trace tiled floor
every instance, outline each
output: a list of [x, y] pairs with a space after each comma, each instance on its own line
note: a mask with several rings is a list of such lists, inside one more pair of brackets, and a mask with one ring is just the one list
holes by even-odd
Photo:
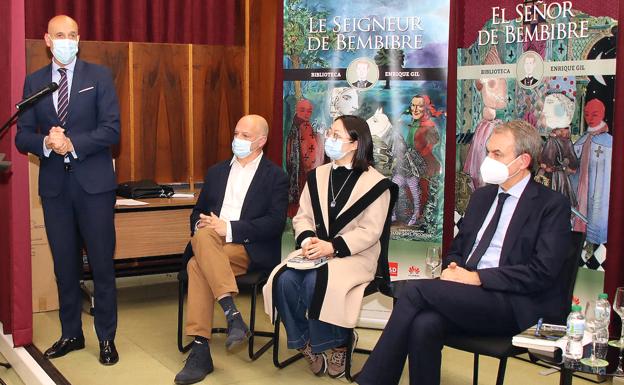
[[[182, 368], [185, 355], [179, 353], [176, 347], [177, 301], [177, 284], [172, 278], [165, 282], [144, 285], [140, 287], [127, 287], [119, 290], [119, 324], [116, 342], [121, 358], [117, 365], [110, 367], [100, 365], [97, 360], [98, 348], [91, 317], [83, 313], [83, 327], [87, 343], [86, 349], [72, 353], [52, 362], [73, 385], [105, 385], [118, 384], [147, 385], [172, 384], [175, 374]], [[225, 338], [221, 335], [215, 335], [211, 347], [216, 370], [201, 383], [225, 385], [231, 384], [260, 385], [346, 383], [346, 379], [334, 380], [328, 377], [315, 377], [307, 369], [305, 362], [300, 361], [280, 371], [273, 366], [270, 350], [255, 362], [249, 362], [245, 351], [227, 355], [223, 346]], [[472, 383], [472, 356], [463, 352], [445, 348], [443, 354], [442, 384], [450, 385], [467, 385]], [[541, 376], [542, 368], [512, 358], [507, 365], [506, 385], [547, 384], [558, 384], [558, 375]], [[37, 347], [43, 351], [59, 337], [60, 330], [56, 311], [34, 315], [34, 340]], [[480, 384], [494, 384], [498, 361], [484, 357], [481, 361]], [[360, 330], [360, 347], [371, 347], [379, 336], [379, 330]], [[271, 330], [268, 319], [258, 306], [259, 330]], [[249, 295], [241, 295], [237, 300], [239, 309], [245, 314], [249, 309]], [[354, 367], [359, 370], [366, 357], [356, 354]], [[581, 379], [574, 379], [574, 385], [591, 384]], [[222, 317], [217, 317], [216, 326], [224, 325]], [[406, 372], [400, 384], [409, 384]], [[20, 384], [9, 376], [9, 385]], [[4, 378], [4, 369], [0, 368], [0, 377]], [[280, 352], [286, 353], [285, 348], [280, 348]]]

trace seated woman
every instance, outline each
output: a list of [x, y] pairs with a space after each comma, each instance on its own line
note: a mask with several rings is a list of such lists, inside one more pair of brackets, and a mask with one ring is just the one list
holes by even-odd
[[[390, 181], [373, 168], [373, 151], [372, 140], [368, 125], [364, 120], [355, 116], [345, 115], [337, 118], [326, 133], [325, 152], [332, 161], [311, 171], [301, 196], [299, 210], [293, 220], [296, 242], [301, 248], [294, 251], [279, 265], [274, 269], [263, 291], [265, 302], [265, 311], [275, 319], [274, 306], [286, 328], [288, 348], [301, 351], [314, 374], [321, 375], [326, 372], [333, 378], [344, 376], [347, 350], [348, 337], [357, 322], [365, 288], [374, 278], [381, 249], [380, 240], [390, 203]], [[287, 260], [297, 256], [313, 260], [325, 257], [329, 258], [327, 263], [314, 269], [302, 270], [287, 267]], [[355, 347], [357, 335], [353, 331]]]

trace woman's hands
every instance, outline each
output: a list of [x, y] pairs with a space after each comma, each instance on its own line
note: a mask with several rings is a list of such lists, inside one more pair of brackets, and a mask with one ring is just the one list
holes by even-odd
[[324, 256], [332, 257], [335, 251], [331, 242], [324, 241], [316, 237], [309, 237], [306, 241], [302, 242], [306, 245], [302, 245], [302, 255], [309, 259], [316, 259], [320, 258]]

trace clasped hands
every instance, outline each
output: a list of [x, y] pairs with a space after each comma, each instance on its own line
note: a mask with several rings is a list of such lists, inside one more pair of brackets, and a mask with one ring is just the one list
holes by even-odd
[[301, 253], [304, 257], [311, 260], [320, 258], [324, 256], [328, 256], [329, 257], [333, 256], [335, 251], [331, 242], [325, 241], [320, 239], [316, 237], [307, 238], [307, 242], [302, 246]]
[[226, 221], [221, 219], [212, 212], [211, 211], [210, 215], [200, 214], [200, 218], [197, 227], [199, 229], [204, 227], [208, 227], [213, 229], [219, 236], [225, 237], [227, 230], [227, 225]]
[[440, 278], [442, 280], [452, 281], [466, 284], [480, 286], [481, 282], [479, 276], [477, 272], [467, 270], [459, 266], [455, 262], [451, 262], [447, 268], [442, 271]]
[[74, 151], [73, 145], [69, 137], [64, 134], [65, 130], [61, 127], [55, 126], [50, 129], [48, 136], [45, 137], [45, 147], [52, 150], [56, 153], [63, 156]]

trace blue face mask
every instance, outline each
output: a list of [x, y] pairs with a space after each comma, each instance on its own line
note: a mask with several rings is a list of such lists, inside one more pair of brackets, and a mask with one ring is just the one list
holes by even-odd
[[251, 148], [251, 144], [261, 138], [259, 138], [252, 142], [244, 139], [234, 138], [232, 145], [232, 151], [237, 158], [241, 159], [246, 157], [250, 155], [252, 151]]
[[51, 51], [56, 60], [64, 65], [71, 63], [75, 58], [78, 51], [78, 41], [71, 39], [53, 39], [52, 42], [52, 46]]
[[325, 141], [324, 147], [326, 155], [332, 160], [334, 161], [342, 159], [347, 153], [347, 152], [342, 151], [342, 149], [344, 142], [334, 138], [327, 138]]

